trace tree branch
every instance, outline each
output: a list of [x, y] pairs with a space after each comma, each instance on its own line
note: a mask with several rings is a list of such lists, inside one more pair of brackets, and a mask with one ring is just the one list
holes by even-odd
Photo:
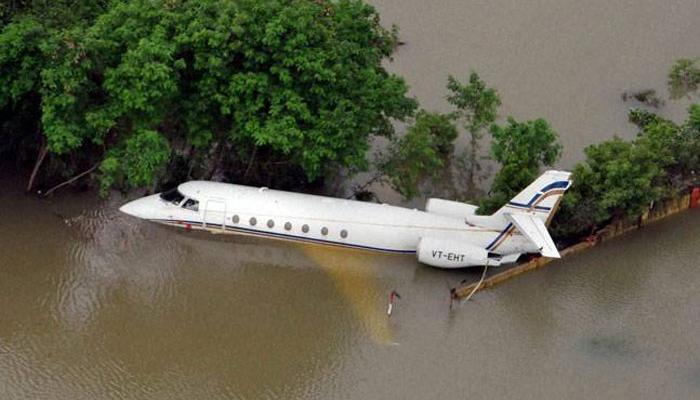
[[40, 168], [48, 152], [48, 144], [44, 143], [41, 149], [38, 157], [29, 179], [28, 184], [26, 188], [26, 192], [30, 192], [33, 188], [35, 179]]
[[101, 164], [99, 162], [89, 169], [64, 182], [57, 185], [51, 188], [42, 195], [46, 197], [56, 190], [71, 183], [92, 172]]

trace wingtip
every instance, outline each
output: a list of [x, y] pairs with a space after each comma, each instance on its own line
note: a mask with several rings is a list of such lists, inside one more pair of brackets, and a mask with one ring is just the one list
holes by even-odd
[[541, 253], [541, 255], [545, 257], [559, 259], [561, 258], [561, 255], [557, 252], [549, 252], [546, 251]]

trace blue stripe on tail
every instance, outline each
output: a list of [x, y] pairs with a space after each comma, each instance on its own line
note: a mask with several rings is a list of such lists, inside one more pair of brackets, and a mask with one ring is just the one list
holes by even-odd
[[[566, 189], [570, 185], [570, 181], [557, 181], [547, 185], [543, 188], [530, 199], [527, 204], [515, 202], [509, 202], [508, 205], [511, 206], [523, 208], [532, 208], [532, 204], [543, 195], [547, 192], [552, 190], [559, 189]], [[550, 211], [551, 207], [535, 206], [535, 210]]]
[[486, 247], [487, 250], [491, 249], [491, 247], [495, 245], [502, 236], [511, 228], [512, 224], [513, 223], [509, 223], [492, 242], [488, 245]]

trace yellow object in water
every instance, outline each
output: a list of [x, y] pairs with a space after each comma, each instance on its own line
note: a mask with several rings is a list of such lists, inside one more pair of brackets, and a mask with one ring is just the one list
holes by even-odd
[[387, 318], [381, 310], [378, 300], [381, 296], [376, 281], [372, 266], [380, 264], [381, 259], [389, 255], [386, 255], [348, 249], [311, 245], [300, 245], [306, 255], [330, 276], [335, 286], [346, 299], [366, 332], [379, 344], [388, 345], [393, 342], [391, 330]]

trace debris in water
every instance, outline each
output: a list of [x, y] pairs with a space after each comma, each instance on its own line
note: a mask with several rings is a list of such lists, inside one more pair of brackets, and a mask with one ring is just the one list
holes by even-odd
[[389, 297], [389, 302], [387, 312], [388, 315], [391, 316], [393, 310], [393, 306], [396, 300], [401, 298], [399, 294], [396, 291], [392, 290]]

